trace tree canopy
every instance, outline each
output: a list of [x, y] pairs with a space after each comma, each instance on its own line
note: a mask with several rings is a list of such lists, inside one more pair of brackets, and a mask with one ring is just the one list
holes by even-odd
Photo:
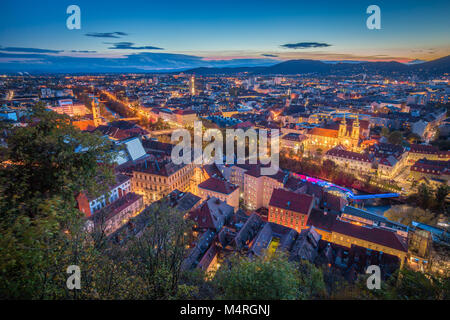
[[300, 283], [296, 266], [281, 255], [275, 254], [270, 257], [257, 257], [253, 260], [246, 257], [236, 256], [218, 270], [215, 279], [215, 284], [218, 290], [220, 298], [239, 300], [253, 300], [257, 299], [264, 300], [291, 300], [300, 298]]
[[424, 210], [420, 208], [400, 205], [396, 205], [385, 211], [384, 215], [387, 219], [401, 223], [407, 225], [411, 225], [412, 221], [433, 225], [437, 222], [437, 216], [429, 210]]

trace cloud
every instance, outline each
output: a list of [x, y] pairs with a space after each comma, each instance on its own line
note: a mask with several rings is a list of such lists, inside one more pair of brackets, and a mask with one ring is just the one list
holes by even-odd
[[125, 36], [129, 34], [122, 32], [108, 32], [104, 33], [94, 32], [92, 33], [86, 33], [85, 35], [90, 37], [107, 38], [120, 38], [121, 36]]
[[107, 49], [122, 49], [143, 50], [165, 50], [162, 48], [151, 46], [134, 46], [134, 43], [130, 42], [120, 42], [116, 43], [105, 43], [107, 44], [111, 44], [114, 46]]
[[316, 48], [329, 47], [332, 45], [327, 43], [311, 42], [299, 42], [301, 43], [297, 43], [285, 44], [281, 45], [281, 47], [291, 49], [301, 49]]
[[33, 48], [15, 47], [5, 47], [5, 48], [0, 46], [0, 51], [17, 52], [36, 53], [59, 53], [63, 51], [61, 50], [41, 49], [37, 48]]
[[207, 61], [203, 57], [183, 54], [179, 54], [150, 52], [140, 52], [123, 55], [116, 57], [78, 56], [67, 56], [43, 54], [12, 53], [0, 52], [0, 71], [15, 72], [19, 71], [38, 72], [125, 72], [177, 70], [182, 70], [200, 67], [239, 67], [273, 65], [274, 59], [243, 59], [221, 60]]
[[78, 53], [95, 53], [98, 51], [84, 50], [72, 50], [69, 52]]
[[278, 55], [272, 54], [261, 54], [261, 56], [270, 57], [278, 57]]
[[430, 49], [412, 49], [411, 52], [420, 53], [425, 53], [432, 54], [436, 53], [436, 50], [432, 48], [428, 48]]

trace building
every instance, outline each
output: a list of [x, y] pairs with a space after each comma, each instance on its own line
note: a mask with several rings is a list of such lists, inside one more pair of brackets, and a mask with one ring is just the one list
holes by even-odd
[[395, 157], [391, 156], [388, 156], [390, 157], [380, 159], [378, 163], [378, 167], [377, 171], [379, 176], [383, 178], [391, 179], [392, 178], [396, 175], [401, 167], [400, 163]]
[[56, 106], [47, 106], [47, 108], [60, 114], [65, 114], [71, 116], [82, 116], [86, 115], [87, 111], [86, 107], [85, 106], [82, 102], [78, 101], [74, 101], [71, 99], [62, 99], [58, 101]]
[[131, 177], [120, 173], [115, 175], [115, 181], [116, 183], [108, 188], [108, 192], [100, 196], [96, 197], [90, 196], [83, 193], [78, 194], [76, 198], [77, 200], [77, 206], [80, 211], [84, 213], [86, 217], [90, 217], [96, 212], [107, 206], [109, 204], [114, 202], [118, 199], [131, 192], [132, 190]]
[[325, 155], [324, 159], [333, 161], [336, 164], [343, 169], [360, 173], [362, 172], [369, 173], [373, 171], [372, 164], [372, 160], [368, 154], [362, 154], [355, 152], [343, 150], [343, 149], [338, 147], [327, 151]]
[[138, 214], [134, 216], [125, 224], [113, 233], [109, 235], [109, 240], [119, 244], [125, 244], [129, 239], [141, 236], [148, 225], [154, 221], [155, 215], [155, 211], [159, 210], [159, 207], [162, 205], [185, 215], [199, 206], [201, 202], [201, 198], [194, 195], [188, 192], [182, 192], [178, 190], [173, 190], [170, 194], [146, 207]]
[[360, 136], [360, 127], [358, 119], [354, 120], [350, 131], [348, 129], [345, 116], [339, 125], [338, 129], [317, 128], [313, 128], [309, 130], [306, 134], [307, 139], [303, 141], [305, 150], [313, 150], [322, 149], [324, 152], [339, 145], [343, 146], [347, 149], [353, 150], [357, 150], [359, 142]]
[[[114, 121], [104, 125], [100, 125], [96, 127], [96, 131], [102, 133], [100, 134], [106, 135], [112, 140], [116, 141], [120, 141], [128, 139], [131, 139], [135, 137], [140, 137], [149, 133], [135, 124], [128, 121], [120, 120], [118, 121]], [[98, 119], [92, 122], [99, 123]]]
[[303, 135], [296, 133], [288, 133], [281, 138], [280, 143], [282, 149], [291, 150], [295, 152], [297, 152], [301, 151], [303, 147], [302, 142], [302, 141], [307, 138]]
[[251, 258], [258, 256], [266, 255], [270, 256], [277, 252], [283, 251], [288, 253], [298, 234], [295, 230], [275, 223], [266, 222], [256, 235], [252, 241], [247, 255]]
[[191, 96], [195, 96], [196, 94], [196, 88], [195, 79], [195, 75], [192, 75], [189, 80], [189, 92]]
[[184, 164], [176, 165], [170, 161], [159, 162], [157, 161], [144, 160], [126, 169], [129, 173], [131, 171], [133, 176], [132, 180], [133, 190], [137, 193], [143, 195], [145, 204], [151, 203], [164, 197], [174, 190], [177, 189], [183, 192], [191, 191], [191, 180], [194, 174], [194, 164]]
[[314, 204], [314, 196], [306, 194], [300, 194], [280, 189], [275, 189], [272, 194], [269, 205], [269, 210], [268, 221], [276, 223], [293, 229], [299, 232], [307, 228], [307, 222]]
[[17, 121], [18, 119], [16, 111], [8, 107], [4, 106], [2, 107], [0, 107], [0, 120], [6, 120], [13, 121]]
[[390, 230], [397, 233], [401, 237], [406, 240], [408, 236], [408, 226], [399, 223], [388, 219], [381, 215], [367, 211], [362, 209], [347, 205], [343, 209], [340, 215], [340, 219], [357, 225], [375, 226], [386, 229]]
[[408, 165], [413, 165], [415, 162], [424, 158], [428, 160], [442, 160], [440, 161], [450, 160], [450, 151], [440, 151], [437, 147], [429, 145], [412, 144], [407, 152], [406, 158]]
[[450, 179], [450, 161], [430, 160], [424, 158], [415, 162], [410, 168], [410, 175], [414, 180], [418, 181], [425, 177], [428, 181], [433, 180], [436, 184], [443, 183], [449, 184]]
[[198, 185], [198, 191], [201, 198], [205, 200], [213, 197], [225, 202], [229, 205], [233, 207], [235, 212], [239, 207], [239, 187], [229, 182], [219, 178], [211, 177]]
[[309, 261], [313, 264], [318, 254], [319, 243], [321, 236], [315, 229], [314, 227], [311, 227], [302, 231], [301, 231], [292, 247], [289, 259], [296, 261]]
[[184, 110], [178, 110], [174, 112], [175, 117], [175, 121], [179, 124], [183, 126], [189, 126], [193, 127], [194, 123], [194, 121], [198, 120], [198, 118], [196, 112], [190, 109], [186, 109]]
[[130, 219], [139, 214], [144, 207], [143, 198], [142, 196], [131, 192], [121, 197], [95, 213], [89, 217], [86, 224], [87, 230], [91, 232], [95, 230], [95, 231], [104, 233], [108, 235], [114, 232], [129, 221]]
[[257, 165], [244, 173], [244, 203], [247, 208], [251, 210], [256, 210], [262, 207], [267, 208], [269, 207], [269, 203], [274, 189], [283, 188], [284, 184], [290, 176], [281, 171], [271, 176], [261, 174], [261, 166]]
[[189, 217], [194, 223], [194, 230], [202, 230], [204, 231], [210, 229], [219, 232], [226, 223], [230, 220], [234, 213], [234, 208], [228, 204], [224, 201], [214, 197], [205, 200], [199, 207], [189, 213]]
[[245, 172], [254, 168], [258, 167], [258, 164], [245, 164], [225, 165], [219, 164], [217, 166], [221, 173], [223, 177], [229, 181], [233, 184], [238, 186], [240, 191], [240, 197], [244, 199], [244, 176]]
[[406, 260], [408, 253], [408, 246], [407, 239], [401, 236], [398, 232], [373, 225], [360, 225], [342, 220], [338, 215], [318, 210], [312, 210], [308, 220], [308, 226], [314, 226], [319, 234], [321, 234], [323, 240], [345, 247], [350, 248], [354, 245], [368, 249], [381, 252], [395, 256], [399, 258], [401, 268]]

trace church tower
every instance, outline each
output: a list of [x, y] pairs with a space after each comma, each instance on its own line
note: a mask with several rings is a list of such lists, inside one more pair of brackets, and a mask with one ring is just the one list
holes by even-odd
[[359, 141], [360, 133], [359, 116], [357, 115], [356, 119], [353, 121], [351, 137], [353, 139], [358, 139]]
[[93, 118], [94, 126], [97, 127], [102, 124], [102, 122], [100, 116], [100, 110], [99, 105], [95, 103], [94, 99], [93, 98], [91, 102], [92, 108]]
[[195, 96], [196, 94], [195, 77], [195, 75], [192, 75], [189, 81], [189, 89], [191, 96]]
[[339, 126], [338, 137], [341, 138], [345, 137], [347, 132], [347, 127], [345, 115], [344, 116]]

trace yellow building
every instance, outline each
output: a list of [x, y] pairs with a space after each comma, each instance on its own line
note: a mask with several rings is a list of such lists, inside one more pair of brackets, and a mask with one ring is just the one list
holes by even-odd
[[261, 167], [257, 166], [244, 173], [244, 203], [247, 208], [251, 210], [256, 210], [262, 207], [267, 208], [269, 207], [269, 203], [274, 189], [283, 188], [286, 174], [281, 171], [273, 175], [261, 175]]
[[148, 204], [158, 200], [165, 196], [175, 189], [185, 192], [191, 191], [190, 190], [191, 181], [194, 175], [194, 164], [188, 164], [176, 165], [170, 162], [164, 164], [155, 162], [147, 161], [133, 168], [132, 172], [133, 176], [132, 183], [133, 187], [133, 191], [144, 196], [144, 203]]
[[308, 226], [314, 226], [317, 232], [321, 235], [323, 240], [350, 248], [354, 245], [396, 256], [400, 259], [400, 267], [402, 267], [408, 255], [408, 247], [407, 240], [402, 237], [396, 232], [378, 227], [357, 225], [358, 224], [341, 221], [335, 214], [322, 212], [322, 211], [313, 209], [308, 220]]
[[356, 118], [351, 127], [352, 129], [348, 131], [347, 126], [345, 116], [339, 125], [338, 131], [334, 129], [318, 128], [314, 128], [309, 130], [306, 134], [307, 139], [303, 143], [305, 150], [314, 150], [319, 148], [323, 150], [323, 151], [327, 151], [339, 145], [341, 145], [350, 150], [357, 150], [359, 141], [360, 133], [360, 127], [358, 118]]
[[234, 208], [234, 211], [237, 211], [239, 207], [239, 187], [227, 181], [217, 178], [211, 177], [198, 185], [199, 192], [198, 196], [205, 200], [213, 197], [225, 202]]

